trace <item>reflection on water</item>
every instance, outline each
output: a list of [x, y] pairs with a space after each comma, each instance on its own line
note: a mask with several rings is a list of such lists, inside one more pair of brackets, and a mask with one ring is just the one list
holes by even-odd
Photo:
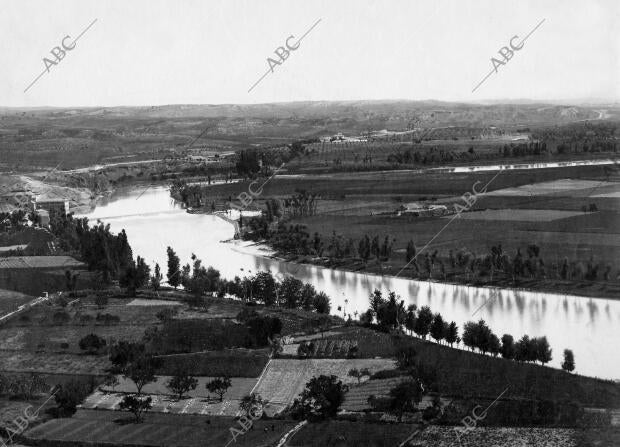
[[506, 332], [519, 339], [524, 333], [533, 336], [547, 336], [553, 349], [552, 366], [559, 367], [564, 349], [569, 348], [575, 352], [577, 371], [581, 374], [620, 379], [620, 360], [615, 344], [620, 334], [620, 301], [509, 290], [492, 289], [409, 280], [325, 269], [315, 266], [291, 264], [267, 258], [233, 244], [221, 242], [234, 236], [232, 226], [216, 216], [185, 213], [170, 197], [166, 187], [155, 187], [144, 192], [143, 188], [120, 192], [101, 202], [95, 210], [87, 215], [91, 220], [98, 219], [110, 224], [114, 232], [125, 229], [135, 254], [143, 257], [153, 266], [157, 261], [165, 272], [166, 266], [166, 246], [172, 246], [184, 263], [189, 262], [191, 254], [195, 253], [205, 264], [214, 266], [226, 277], [242, 276], [269, 269], [273, 273], [291, 274], [327, 293], [332, 298], [332, 312], [342, 315], [365, 311], [368, 307], [370, 293], [375, 288], [395, 291], [407, 304], [429, 305], [434, 312], [439, 312], [450, 321], [454, 320], [460, 327], [468, 320], [484, 319], [499, 337]]

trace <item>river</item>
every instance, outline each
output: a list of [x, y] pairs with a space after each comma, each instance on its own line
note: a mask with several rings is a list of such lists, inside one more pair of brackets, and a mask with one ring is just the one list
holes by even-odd
[[140, 187], [118, 191], [108, 198], [102, 199], [93, 211], [85, 215], [92, 221], [98, 219], [110, 224], [112, 231], [118, 232], [125, 229], [135, 256], [140, 255], [153, 267], [157, 261], [165, 274], [166, 268], [166, 247], [171, 245], [181, 259], [182, 264], [191, 263], [190, 257], [193, 252], [207, 265], [217, 268], [223, 276], [232, 279], [235, 275], [242, 276], [269, 269], [273, 273], [289, 273], [327, 293], [332, 299], [332, 313], [340, 315], [365, 311], [368, 307], [368, 298], [373, 288], [395, 291], [407, 304], [429, 305], [434, 312], [439, 312], [449, 321], [454, 320], [461, 328], [466, 321], [484, 319], [498, 336], [508, 332], [518, 339], [523, 335], [536, 336], [546, 335], [553, 350], [552, 366], [560, 367], [564, 348], [572, 349], [575, 355], [576, 373], [604, 378], [620, 379], [620, 358], [616, 344], [620, 338], [620, 301], [556, 294], [462, 286], [338, 271], [314, 266], [298, 265], [271, 259], [257, 248], [225, 241], [233, 237], [234, 227], [217, 216], [187, 213], [169, 195], [167, 187], [159, 186], [146, 189]]

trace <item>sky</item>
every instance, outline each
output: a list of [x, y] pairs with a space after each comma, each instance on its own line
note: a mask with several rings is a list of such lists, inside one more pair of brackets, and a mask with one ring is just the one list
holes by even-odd
[[[243, 104], [296, 101], [390, 99], [461, 101], [465, 102], [516, 99], [618, 102], [620, 95], [620, 0], [327, 0], [323, 1], [273, 0], [2, 0], [0, 16], [0, 53], [3, 57], [0, 73], [0, 106], [23, 107], [133, 106], [175, 104]], [[520, 46], [521, 40], [537, 26], [521, 48], [505, 58], [498, 53], [502, 47]], [[275, 54], [277, 47], [286, 47], [287, 40], [293, 49], [285, 59]], [[62, 40], [69, 49], [60, 59], [50, 53], [56, 45], [62, 49]], [[490, 76], [473, 92], [474, 87], [490, 72]], [[310, 30], [300, 43], [296, 40]], [[76, 43], [73, 39], [86, 30]]]

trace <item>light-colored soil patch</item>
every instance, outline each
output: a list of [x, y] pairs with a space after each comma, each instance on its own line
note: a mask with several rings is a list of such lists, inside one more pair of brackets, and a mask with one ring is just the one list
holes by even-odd
[[[580, 211], [548, 210], [524, 209], [503, 209], [501, 210], [490, 210], [467, 212], [461, 213], [460, 218], [468, 220], [484, 220], [507, 221], [542, 222], [550, 222], [555, 220], [568, 218], [585, 214]], [[446, 216], [444, 218], [451, 218], [454, 216]]]
[[181, 306], [184, 304], [177, 301], [166, 300], [148, 299], [134, 299], [126, 305], [129, 306]]
[[321, 375], [335, 375], [346, 384], [358, 383], [356, 379], [347, 375], [349, 370], [355, 368], [359, 369], [368, 368], [371, 374], [384, 369], [392, 369], [396, 366], [392, 359], [312, 359], [304, 360], [282, 359], [274, 359], [268, 365], [255, 390], [259, 394], [277, 407], [283, 408], [291, 404], [296, 397], [303, 391], [307, 382], [312, 378]]
[[562, 179], [553, 181], [525, 185], [518, 187], [506, 188], [493, 191], [486, 194], [492, 196], [536, 196], [554, 194], [565, 192], [607, 187], [617, 185], [617, 183], [611, 182], [573, 179]]

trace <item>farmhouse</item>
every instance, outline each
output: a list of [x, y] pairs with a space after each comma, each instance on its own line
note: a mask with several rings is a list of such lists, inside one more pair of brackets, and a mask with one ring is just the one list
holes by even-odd
[[397, 215], [399, 216], [405, 214], [411, 214], [415, 216], [429, 217], [436, 216], [442, 216], [448, 213], [448, 208], [444, 205], [432, 205], [421, 204], [417, 202], [411, 202], [401, 206], [397, 210]]

